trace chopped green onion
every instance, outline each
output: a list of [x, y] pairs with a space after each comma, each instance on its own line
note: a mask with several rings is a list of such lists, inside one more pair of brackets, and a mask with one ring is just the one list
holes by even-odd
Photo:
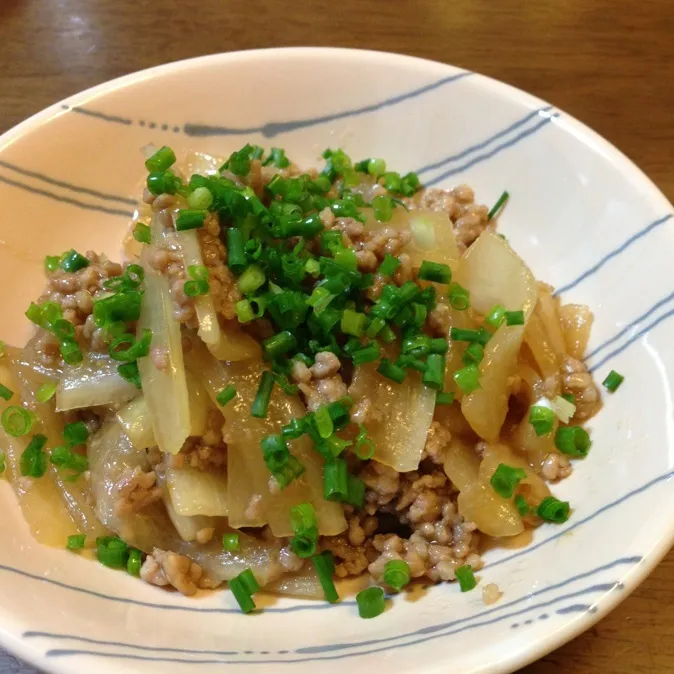
[[409, 566], [405, 561], [396, 559], [387, 562], [384, 567], [383, 576], [383, 581], [394, 590], [398, 592], [411, 581], [411, 575]]
[[174, 151], [169, 146], [163, 146], [145, 161], [145, 166], [148, 172], [158, 172], [165, 171], [171, 167], [175, 163], [176, 159]]
[[370, 587], [359, 592], [356, 596], [359, 614], [360, 618], [368, 619], [376, 617], [383, 613], [385, 609], [385, 600], [384, 591], [378, 587]]
[[187, 196], [187, 203], [190, 209], [201, 211], [204, 211], [209, 209], [213, 203], [214, 198], [212, 192], [205, 186], [199, 186]]
[[75, 365], [83, 361], [83, 355], [78, 345], [75, 341], [66, 340], [61, 342], [59, 349], [62, 356], [65, 362], [70, 365]]
[[557, 430], [555, 436], [555, 446], [561, 452], [568, 455], [576, 457], [586, 457], [592, 444], [588, 433], [581, 426], [560, 426]]
[[326, 600], [331, 603], [335, 603], [340, 600], [333, 580], [333, 576], [335, 568], [333, 559], [330, 551], [325, 551], [311, 558], [318, 577], [323, 590]]
[[384, 343], [389, 344], [393, 343], [396, 339], [396, 335], [392, 328], [388, 325], [386, 325], [379, 331], [378, 336]]
[[454, 373], [453, 378], [458, 387], [464, 394], [468, 394], [480, 388], [479, 378], [480, 372], [478, 366], [474, 364], [472, 364], [458, 370]]
[[59, 446], [52, 449], [50, 455], [50, 462], [60, 469], [67, 470], [72, 470], [76, 476], [80, 475], [88, 469], [88, 461], [87, 457], [76, 453], [67, 447]]
[[326, 439], [332, 435], [334, 430], [333, 421], [327, 406], [322, 406], [313, 413], [313, 417], [319, 434], [321, 438]]
[[315, 258], [311, 258], [306, 261], [304, 267], [306, 272], [310, 275], [315, 277], [319, 275], [320, 271], [320, 263]]
[[454, 392], [450, 392], [438, 391], [436, 398], [436, 405], [452, 405], [455, 399], [455, 395]]
[[138, 320], [140, 316], [141, 302], [142, 295], [140, 291], [135, 291], [121, 292], [94, 301], [94, 316], [95, 324], [100, 327], [118, 321], [127, 323]]
[[291, 350], [297, 346], [296, 340], [292, 333], [288, 331], [284, 331], [279, 333], [278, 333], [267, 339], [263, 340], [262, 345], [267, 357], [271, 359], [275, 359]]
[[133, 548], [129, 548], [129, 555], [127, 563], [127, 572], [132, 576], [136, 577], [140, 577], [140, 573], [142, 565], [142, 554], [140, 550]]
[[418, 275], [419, 279], [445, 284], [449, 284], [451, 281], [451, 269], [448, 265], [424, 260], [421, 264]]
[[522, 494], [517, 494], [514, 500], [514, 503], [521, 517], [524, 517], [530, 513], [531, 508], [525, 498]]
[[227, 246], [227, 264], [230, 269], [236, 273], [241, 273], [245, 268], [247, 264], [247, 260], [244, 247], [244, 236], [241, 230], [235, 227], [229, 227], [226, 232]]
[[568, 520], [570, 511], [570, 504], [559, 500], [551, 496], [542, 500], [537, 509], [538, 516], [545, 521], [556, 523], [563, 523]]
[[137, 338], [130, 334], [125, 333], [112, 340], [109, 347], [109, 354], [112, 359], [124, 362], [132, 362], [149, 354], [152, 337], [152, 331], [146, 328], [142, 330], [141, 336]]
[[60, 266], [63, 271], [72, 273], [89, 266], [90, 262], [86, 257], [77, 252], [73, 249], [64, 253], [60, 260]]
[[15, 405], [10, 405], [5, 409], [0, 418], [3, 428], [8, 434], [14, 437], [20, 437], [28, 434], [33, 424], [33, 418], [29, 412], [21, 406]]
[[603, 386], [610, 392], [615, 392], [624, 380], [624, 376], [612, 370], [602, 383]]
[[183, 231], [203, 228], [206, 216], [206, 212], [202, 210], [183, 209], [178, 211], [175, 222], [175, 227], [177, 231]]
[[188, 265], [187, 270], [188, 274], [192, 280], [186, 282], [183, 287], [185, 294], [189, 297], [193, 297], [205, 295], [209, 292], [210, 288], [209, 281], [209, 273], [207, 268], [203, 265]]
[[393, 276], [400, 264], [400, 261], [395, 257], [388, 253], [385, 256], [383, 261], [379, 267], [378, 273], [384, 276]]
[[278, 168], [287, 168], [290, 164], [290, 160], [286, 157], [284, 149], [278, 148], [271, 148], [269, 156], [263, 161], [262, 166], [274, 165]]
[[347, 491], [346, 502], [351, 505], [359, 509], [364, 508], [365, 492], [365, 484], [363, 480], [352, 475], [348, 475], [347, 482]]
[[151, 244], [151, 228], [147, 225], [141, 222], [137, 222], [134, 227], [132, 234], [134, 239], [140, 243], [147, 244]]
[[20, 457], [20, 471], [22, 476], [38, 478], [42, 477], [45, 473], [47, 469], [47, 457], [43, 449], [47, 441], [47, 437], [41, 434], [36, 434], [32, 439]]
[[509, 198], [509, 193], [505, 190], [488, 213], [487, 220], [491, 220], [501, 209], [505, 204]]
[[222, 407], [228, 404], [237, 394], [236, 389], [233, 385], [230, 384], [216, 394], [216, 402]]
[[473, 342], [468, 345], [462, 356], [462, 361], [467, 365], [475, 364], [479, 364], [483, 360], [484, 356], [484, 347], [477, 342]]
[[246, 299], [238, 301], [235, 305], [235, 310], [238, 319], [240, 323], [246, 323], [250, 322], [256, 318], [250, 301]]
[[531, 406], [529, 420], [534, 429], [537, 436], [541, 436], [550, 433], [553, 429], [555, 418], [555, 413], [551, 408], [540, 405]]
[[519, 484], [527, 475], [525, 470], [518, 467], [515, 468], [502, 463], [497, 467], [490, 480], [490, 483], [495, 492], [504, 498], [508, 499], [512, 498], [515, 489]]
[[471, 565], [464, 565], [455, 569], [455, 576], [459, 583], [461, 592], [466, 592], [475, 588], [477, 584]]
[[387, 359], [383, 357], [377, 369], [378, 373], [399, 384], [404, 381], [406, 374], [404, 369], [392, 363]]
[[287, 444], [281, 435], [273, 434], [265, 437], [261, 440], [260, 444], [265, 462], [270, 472], [274, 473], [280, 471], [289, 459], [290, 453]]
[[444, 382], [445, 359], [443, 355], [432, 353], [428, 355], [426, 362], [426, 370], [423, 375], [422, 382], [427, 386], [436, 390], [441, 390]]
[[448, 298], [451, 306], [456, 310], [466, 310], [470, 305], [470, 298], [469, 291], [454, 281], [449, 287]]
[[515, 326], [524, 325], [525, 319], [524, 310], [520, 310], [518, 311], [505, 311], [504, 315], [507, 326]]
[[[1, 384], [0, 385], [0, 398], [4, 399], [5, 401], [9, 401], [12, 397], [13, 396], [13, 392], [7, 387]], [[55, 391], [55, 387], [54, 385], [54, 389]]]
[[176, 194], [183, 183], [170, 169], [162, 172], [151, 172], [147, 178], [146, 185], [151, 194], [158, 196], [162, 194]]
[[354, 450], [357, 457], [361, 460], [366, 460], [371, 459], [375, 451], [375, 446], [372, 438], [368, 435], [367, 430], [362, 424], [359, 424], [359, 431], [356, 437]]
[[253, 574], [249, 568], [248, 569], [229, 581], [229, 587], [232, 592], [243, 613], [249, 613], [257, 607], [252, 599], [253, 591], [250, 590], [255, 586], [250, 579]]
[[379, 346], [376, 342], [372, 342], [364, 347], [351, 352], [351, 356], [354, 366], [360, 365], [378, 360], [381, 354]]
[[567, 393], [566, 394], [562, 394], [561, 397], [569, 402], [575, 406], [575, 397], [573, 394]]
[[400, 192], [401, 186], [401, 178], [398, 172], [388, 172], [383, 175], [384, 181], [384, 186], [387, 191], [396, 193]]
[[98, 561], [108, 567], [117, 569], [126, 568], [129, 556], [129, 549], [125, 542], [118, 537], [114, 536], [104, 536], [96, 538], [97, 554]]
[[238, 532], [230, 532], [224, 534], [222, 540], [223, 549], [230, 552], [236, 551], [240, 549], [240, 537]]
[[342, 331], [346, 334], [358, 337], [362, 336], [364, 332], [367, 319], [367, 315], [349, 309], [345, 309], [342, 315], [340, 326]]
[[442, 338], [435, 338], [430, 340], [429, 347], [430, 353], [435, 354], [439, 354], [446, 355], [449, 349], [449, 345], [446, 339]]
[[393, 201], [390, 196], [382, 195], [378, 195], [373, 199], [372, 204], [375, 218], [380, 222], [387, 222], [391, 220], [393, 213]]
[[452, 327], [450, 331], [450, 338], [454, 341], [480, 342], [480, 334], [478, 330], [470, 329], [465, 329]]
[[313, 505], [309, 503], [302, 503], [292, 507], [290, 511], [290, 521], [294, 536], [290, 541], [290, 546], [297, 556], [303, 559], [313, 556], [316, 552], [317, 545], [319, 536], [317, 519]]
[[4, 451], [0, 451], [0, 475], [5, 472], [6, 467], [6, 463], [5, 465], [6, 459]]
[[118, 366], [117, 371], [123, 379], [132, 383], [139, 389], [141, 389], [141, 382], [138, 367], [136, 362], [130, 362], [128, 363], [124, 363]]
[[247, 268], [238, 279], [238, 283], [239, 289], [242, 294], [246, 294], [253, 293], [265, 283], [266, 279], [265, 273], [263, 271], [259, 266], [254, 264]]
[[44, 261], [45, 271], [51, 273], [52, 273], [58, 270], [60, 265], [60, 256], [46, 256]]
[[73, 551], [83, 549], [86, 543], [86, 534], [68, 535], [67, 541], [66, 548]]
[[490, 311], [490, 312], [485, 318], [485, 323], [491, 327], [495, 329], [499, 327], [503, 322], [505, 318], [506, 310], [503, 305], [495, 305]]
[[296, 457], [290, 454], [287, 461], [279, 470], [271, 472], [276, 481], [280, 489], [283, 489], [305, 472], [305, 467]]
[[324, 483], [324, 496], [326, 500], [335, 501], [342, 501], [346, 500], [348, 492], [348, 473], [346, 461], [342, 459], [336, 458], [325, 462], [323, 471]]
[[379, 176], [385, 173], [386, 169], [386, 164], [384, 160], [380, 158], [372, 158], [368, 160], [366, 172], [375, 177]]
[[63, 435], [65, 442], [68, 447], [74, 447], [87, 442], [89, 436], [89, 432], [86, 424], [82, 421], [72, 423], [66, 424], [64, 428]]
[[35, 395], [37, 402], [44, 403], [50, 400], [55, 394], [58, 385], [54, 382], [46, 382], [39, 387]]
[[403, 176], [401, 180], [400, 191], [404, 196], [410, 196], [416, 192], [421, 185], [420, 181], [416, 173], [411, 172]]

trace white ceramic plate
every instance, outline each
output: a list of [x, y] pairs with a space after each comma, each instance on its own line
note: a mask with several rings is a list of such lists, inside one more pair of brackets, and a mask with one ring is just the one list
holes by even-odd
[[620, 602], [651, 570], [671, 545], [674, 519], [672, 382], [674, 378], [674, 291], [672, 206], [636, 167], [603, 139], [553, 106], [503, 84], [446, 65], [389, 54], [329, 49], [289, 49], [208, 56], [131, 75], [82, 93], [35, 116], [0, 138], [0, 282], [4, 290], [1, 338], [21, 345], [30, 331], [22, 312], [42, 288], [42, 257], [74, 246], [116, 254], [144, 174], [139, 148], [149, 142], [225, 155], [247, 142], [283, 146], [300, 165], [313, 165], [323, 147], [340, 145], [355, 157], [383, 156], [395, 170], [417, 170], [427, 185], [472, 184], [480, 201], [491, 204], [505, 188], [512, 196], [501, 222], [502, 230], [538, 276], [563, 290], [565, 299], [589, 304], [597, 313], [588, 362], [600, 381], [612, 367], [626, 375], [626, 381], [591, 424], [594, 444], [591, 454], [555, 492], [573, 504], [573, 518], [565, 525], [536, 529], [533, 544], [524, 549], [491, 551], [480, 579], [498, 584], [505, 594], [498, 604], [486, 608], [479, 592], [461, 594], [455, 583], [434, 587], [418, 602], [402, 596], [377, 620], [359, 620], [352, 599], [335, 606], [285, 599], [272, 604], [260, 615], [242, 616], [228, 591], [195, 600], [168, 593], [68, 553], [39, 546], [31, 540], [8, 485], [0, 483], [0, 642], [18, 655], [51, 672], [114, 674], [121, 672], [207, 672], [244, 666], [251, 671], [351, 671], [496, 673], [510, 671], [546, 653], [586, 629]]

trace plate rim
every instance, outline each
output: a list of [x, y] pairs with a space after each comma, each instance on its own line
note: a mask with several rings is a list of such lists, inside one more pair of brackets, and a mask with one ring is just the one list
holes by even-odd
[[[198, 69], [204, 64], [232, 64], [240, 60], [273, 58], [274, 53], [292, 57], [308, 57], [312, 55], [336, 58], [358, 58], [377, 59], [382, 62], [415, 64], [450, 72], [464, 72], [476, 75], [474, 80], [500, 97], [510, 99], [527, 107], [544, 106], [549, 102], [503, 81], [447, 63], [405, 54], [384, 51], [337, 47], [296, 46], [292, 47], [275, 47], [215, 53], [177, 60], [140, 70], [105, 81], [69, 96], [35, 113], [0, 135], [0, 154], [23, 136], [36, 131], [57, 117], [68, 113], [70, 107], [86, 100], [95, 100], [153, 77], [193, 69]], [[567, 622], [552, 634], [529, 645], [526, 650], [507, 655], [496, 664], [481, 667], [482, 674], [505, 674], [530, 664], [579, 636], [611, 612], [630, 595], [653, 571], [674, 545], [674, 525], [668, 531], [663, 531], [643, 557], [626, 571], [623, 577], [624, 591], [606, 596], [596, 611]], [[657, 185], [627, 155], [596, 131], [555, 105], [555, 109], [563, 114], [558, 125], [617, 167], [620, 173], [644, 190], [644, 199], [671, 213], [674, 207]], [[45, 658], [25, 640], [10, 633], [4, 622], [0, 627], [0, 645], [11, 655], [47, 672], [67, 672], [56, 662]], [[443, 671], [444, 661], [439, 661], [430, 667], [434, 670]], [[0, 604], [0, 614], [12, 620]]]

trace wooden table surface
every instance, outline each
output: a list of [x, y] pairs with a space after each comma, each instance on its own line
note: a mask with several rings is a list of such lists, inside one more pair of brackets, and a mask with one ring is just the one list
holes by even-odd
[[[547, 100], [585, 122], [630, 156], [674, 202], [674, 0], [367, 0], [33, 0], [0, 0], [0, 133], [48, 105], [88, 87], [121, 75], [165, 62], [216, 52], [265, 47], [308, 45], [354, 47], [393, 51], [442, 61], [498, 78]], [[611, 615], [588, 632], [523, 671], [527, 674], [575, 672], [598, 674], [674, 673], [674, 552], [670, 554], [651, 577]], [[0, 656], [0, 673], [18, 671]]]

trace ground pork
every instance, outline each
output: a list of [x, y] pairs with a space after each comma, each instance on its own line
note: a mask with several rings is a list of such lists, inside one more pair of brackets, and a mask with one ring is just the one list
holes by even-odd
[[338, 373], [324, 378], [313, 380], [308, 383], [300, 383], [299, 388], [305, 398], [307, 409], [312, 412], [324, 405], [338, 400], [347, 395], [347, 387]]
[[202, 568], [187, 557], [176, 553], [155, 548], [151, 555], [147, 556], [141, 568], [140, 575], [142, 579], [151, 584], [163, 587], [172, 586], [186, 596], [193, 596], [200, 587], [208, 587], [213, 586], [204, 578]]
[[196, 468], [202, 470], [222, 471], [226, 468], [227, 460], [227, 448], [223, 438], [222, 431], [223, 418], [219, 411], [210, 409], [207, 418], [206, 428], [202, 436], [189, 436], [180, 451], [177, 455], [168, 457], [170, 467], [180, 469], [184, 467]]
[[565, 355], [562, 365], [562, 381], [563, 393], [572, 394], [575, 398], [576, 411], [573, 419], [585, 420], [593, 416], [597, 411], [601, 403], [599, 391], [587, 369], [587, 365], [582, 361]]
[[342, 535], [331, 537], [323, 537], [321, 540], [323, 550], [328, 550], [332, 553], [335, 563], [335, 575], [340, 578], [351, 576], [359, 575], [367, 569], [370, 562], [367, 554], [368, 546], [364, 545], [355, 546], [350, 544], [346, 535]]
[[446, 449], [448, 448], [452, 438], [450, 430], [443, 424], [438, 421], [433, 421], [430, 426], [422, 456], [422, 460], [428, 458], [437, 464], [443, 464]]
[[115, 508], [118, 515], [126, 516], [139, 511], [162, 498], [162, 491], [156, 484], [157, 476], [154, 471], [145, 472], [137, 465], [134, 469], [127, 468], [123, 473], [115, 488], [118, 497]]
[[553, 481], [568, 477], [572, 472], [572, 467], [569, 458], [565, 455], [555, 452], [551, 452], [544, 457], [541, 468], [541, 473], [544, 478], [549, 481]]

